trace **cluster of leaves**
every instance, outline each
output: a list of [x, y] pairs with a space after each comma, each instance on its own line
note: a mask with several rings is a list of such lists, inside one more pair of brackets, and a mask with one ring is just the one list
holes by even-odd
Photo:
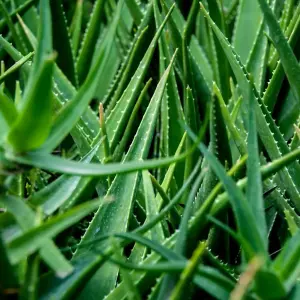
[[18, 296], [22, 299], [184, 299], [299, 299], [300, 291], [300, 164], [300, 64], [300, 2], [296, 0], [206, 0], [200, 1], [143, 0], [97, 0], [93, 1], [31, 0], [0, 0], [0, 62], [0, 297]]

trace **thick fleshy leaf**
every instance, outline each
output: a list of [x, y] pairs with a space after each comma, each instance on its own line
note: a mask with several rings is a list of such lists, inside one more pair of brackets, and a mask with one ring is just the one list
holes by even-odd
[[[110, 203], [105, 203], [99, 208], [85, 234], [81, 241], [83, 244], [100, 235], [106, 233], [113, 233], [117, 231], [127, 231], [128, 224], [133, 205], [133, 202], [139, 180], [139, 173], [133, 173], [131, 174], [117, 175], [111, 185], [107, 193], [106, 197], [114, 197]], [[175, 56], [174, 57], [162, 78], [150, 102], [132, 143], [124, 159], [124, 163], [133, 160], [141, 160], [147, 157], [156, 123], [156, 119], [158, 114], [161, 101], [165, 87]], [[81, 297], [86, 297], [95, 293], [95, 287], [92, 283], [96, 280], [103, 284], [100, 289], [103, 296], [108, 293], [115, 284], [117, 279], [118, 269], [106, 266], [105, 264], [104, 269], [100, 269], [91, 280], [91, 281], [83, 291]], [[76, 253], [75, 257], [79, 257], [88, 251], [88, 249], [79, 249]], [[129, 185], [131, 188], [127, 189]]]

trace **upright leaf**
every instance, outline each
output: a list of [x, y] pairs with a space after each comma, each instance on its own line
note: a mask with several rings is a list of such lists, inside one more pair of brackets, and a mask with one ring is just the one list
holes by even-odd
[[[133, 201], [139, 178], [139, 173], [134, 173], [125, 175], [117, 175], [109, 189], [106, 196], [110, 196], [115, 199], [109, 203], [103, 203], [95, 215], [81, 242], [83, 244], [100, 235], [105, 233], [113, 233], [119, 231], [126, 231], [128, 227], [128, 223], [132, 209]], [[153, 96], [150, 102], [132, 143], [123, 161], [126, 162], [133, 160], [138, 160], [145, 159], [148, 154], [152, 139], [161, 100], [165, 87], [175, 56], [174, 56], [168, 68], [161, 79]], [[82, 293], [80, 297], [90, 297], [95, 294], [99, 295], [99, 286], [96, 287], [93, 283], [96, 279], [101, 285], [101, 295], [104, 296], [109, 292], [116, 282], [118, 271], [117, 267], [104, 266], [104, 269], [100, 269], [91, 280]], [[79, 249], [76, 253], [76, 257], [80, 257], [90, 249], [86, 249]], [[128, 189], [129, 185], [132, 188]]]

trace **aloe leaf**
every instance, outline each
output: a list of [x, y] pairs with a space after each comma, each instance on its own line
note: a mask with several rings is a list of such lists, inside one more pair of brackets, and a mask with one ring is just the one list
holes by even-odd
[[285, 2], [281, 18], [280, 23], [280, 27], [281, 25], [282, 30], [285, 30], [288, 25], [288, 23], [292, 16], [295, 3], [295, 1], [294, 0], [290, 0]]
[[[292, 6], [295, 4], [293, 2], [295, 1], [293, 0], [289, 1], [286, 1], [283, 9], [281, 18], [280, 23], [280, 25], [287, 39], [290, 39], [292, 32], [291, 32], [294, 25], [295, 19], [298, 16], [299, 4], [297, 8]], [[274, 46], [272, 45], [270, 50], [269, 59], [268, 63], [271, 69], [274, 70], [276, 66], [277, 62], [279, 58], [279, 55]], [[292, 11], [294, 8], [295, 10], [294, 15]]]
[[5, 5], [3, 1], [1, 0], [0, 3], [0, 9], [6, 20], [6, 22], [8, 26], [13, 38], [16, 45], [20, 52], [22, 52], [24, 55], [26, 51], [25, 48], [25, 47], [19, 34], [17, 30], [10, 17]]
[[[157, 209], [154, 191], [149, 174], [149, 172], [145, 171], [144, 170], [142, 174], [143, 176], [143, 184], [145, 193], [146, 211], [147, 215], [147, 219], [150, 219], [158, 213], [158, 209]], [[151, 239], [154, 240], [159, 241], [163, 241], [164, 239], [164, 235], [161, 224], [158, 224], [150, 231], [151, 235]]]
[[24, 64], [33, 57], [33, 51], [22, 58], [12, 66], [8, 69], [2, 74], [1, 73], [0, 79], [0, 83], [4, 82], [8, 76], [15, 72], [21, 68], [23, 64]]
[[187, 286], [190, 279], [193, 278], [194, 273], [195, 273], [199, 263], [205, 251], [206, 244], [201, 242], [194, 252], [190, 260], [190, 262], [189, 266], [184, 269], [181, 275], [180, 281], [178, 282], [173, 291], [170, 297], [171, 300], [178, 300], [182, 298], [187, 289], [186, 285]]
[[[264, 102], [272, 112], [276, 103], [277, 99], [283, 80], [285, 76], [284, 69], [280, 60], [273, 72], [273, 75], [263, 97]], [[299, 4], [294, 15], [291, 21], [290, 20], [289, 31], [290, 35], [288, 40], [292, 48], [293, 47], [294, 47], [299, 37], [300, 25], [300, 19], [299, 15], [300, 11], [300, 6]]]
[[[191, 221], [189, 229], [189, 233], [194, 230], [196, 230], [198, 233], [201, 226], [199, 228], [199, 221], [204, 219], [204, 216], [200, 213], [201, 214], [197, 214], [195, 218]], [[122, 293], [122, 282], [111, 294], [111, 296], [116, 295], [120, 292]], [[266, 168], [262, 168], [266, 171], [263, 171], [264, 176], [270, 176], [271, 173], [269, 173], [270, 171], [272, 172], [276, 172], [274, 169], [271, 171], [271, 169]], [[172, 239], [173, 242], [176, 234], [175, 232], [175, 235], [172, 236], [171, 240], [168, 240], [164, 243], [166, 244], [170, 243]], [[276, 168], [276, 171], [278, 166], [279, 168], [283, 165], [279, 166], [277, 163], [273, 166]], [[139, 275], [142, 276], [139, 278], [142, 278], [146, 275], [144, 274]], [[299, 150], [297, 155], [299, 155]], [[118, 292], [117, 294], [113, 292]], [[283, 161], [285, 160], [280, 160]], [[292, 161], [292, 158], [291, 159]], [[244, 183], [245, 185], [245, 182]]]
[[213, 89], [213, 90], [216, 95], [221, 111], [223, 118], [227, 126], [235, 144], [241, 154], [243, 155], [247, 153], [246, 145], [239, 132], [231, 117], [229, 112], [222, 95], [217, 85], [214, 82]]
[[298, 230], [298, 228], [299, 228], [294, 219], [291, 213], [286, 209], [284, 210], [285, 218], [286, 220], [288, 225], [289, 231], [292, 236], [296, 234]]
[[264, 23], [262, 23], [259, 30], [252, 49], [250, 53], [250, 55], [246, 65], [249, 72], [253, 76], [255, 85], [258, 92], [261, 93], [263, 89], [265, 81], [266, 69], [267, 61], [266, 63], [268, 50], [269, 49], [268, 44], [268, 40], [266, 36], [265, 35], [264, 29], [265, 29]]
[[45, 144], [43, 145], [43, 149], [48, 151], [54, 149], [63, 139], [76, 124], [83, 113], [86, 109], [87, 105], [91, 100], [95, 93], [96, 87], [97, 89], [98, 79], [107, 61], [111, 48], [113, 44], [114, 34], [116, 31], [123, 5], [123, 2], [121, 1], [118, 6], [113, 22], [110, 29], [107, 33], [105, 42], [103, 47], [99, 53], [96, 63], [92, 66], [92, 70], [90, 71], [88, 76], [84, 84], [80, 87], [79, 91], [75, 94], [73, 99], [69, 102], [59, 114], [54, 123], [49, 137]]
[[[202, 69], [195, 60], [194, 56], [190, 54], [190, 51], [185, 50], [185, 60], [184, 60], [183, 51], [187, 46], [183, 47], [184, 37], [184, 32], [182, 32], [186, 25], [180, 16], [180, 12], [175, 9], [169, 23], [170, 35], [171, 40], [174, 46], [179, 49], [178, 56], [178, 62], [176, 65], [176, 70], [179, 77], [183, 83], [184, 69], [184, 61], [186, 66], [190, 65], [190, 69], [194, 74], [193, 78], [189, 77], [187, 82], [195, 94], [196, 93], [204, 107], [205, 102], [210, 100], [210, 94], [209, 87], [202, 73]], [[163, 8], [166, 12], [171, 3], [166, 4], [164, 0], [162, 0]], [[199, 106], [200, 110], [203, 106]], [[194, 83], [197, 81], [197, 84]], [[199, 112], [202, 113], [202, 111]]]
[[[259, 105], [256, 104], [256, 115], [258, 132], [267, 151], [271, 159], [275, 159], [281, 156], [282, 149], [288, 151], [282, 136], [278, 131], [278, 129], [268, 110], [264, 105], [252, 82], [249, 75], [235, 53], [231, 46], [223, 35], [213, 22], [206, 12], [206, 16], [215, 33], [218, 37], [221, 43], [229, 61], [237, 79], [244, 99], [252, 98], [252, 101], [258, 102]], [[297, 171], [293, 171], [298, 168], [296, 163], [288, 168], [292, 170], [290, 175], [284, 168], [280, 173], [280, 183], [288, 189], [295, 206], [300, 200], [299, 193], [295, 187], [295, 183], [297, 183], [298, 178], [294, 175]], [[277, 142], [273, 136], [276, 132]], [[276, 144], [280, 141], [280, 147]], [[293, 181], [291, 178], [293, 175]], [[269, 129], [272, 128], [272, 131]]]
[[12, 263], [16, 263], [25, 258], [29, 254], [33, 253], [37, 250], [44, 246], [45, 241], [50, 238], [52, 238], [56, 235], [77, 222], [99, 207], [99, 200], [95, 200], [83, 204], [76, 207], [70, 210], [64, 214], [56, 216], [45, 222], [41, 225], [36, 227], [29, 230], [19, 237], [16, 238], [9, 242], [7, 246], [10, 259], [11, 259]]
[[20, 30], [22, 30], [23, 38], [25, 41], [28, 47], [28, 48], [32, 48], [32, 49], [36, 48], [37, 42], [35, 37], [32, 32], [21, 17], [22, 16], [17, 15], [18, 21], [19, 22], [21, 27]]
[[289, 146], [291, 150], [295, 150], [296, 148], [300, 146], [300, 131], [299, 126], [295, 126], [295, 132], [293, 137]]
[[[31, 73], [31, 81], [36, 76], [35, 74], [41, 67], [46, 57], [52, 54], [53, 50], [52, 39], [52, 32], [51, 23], [52, 25], [51, 14], [50, 5], [48, 0], [40, 0], [40, 18], [41, 18], [39, 31], [38, 36], [38, 45], [35, 52], [35, 57], [33, 65], [33, 69]], [[27, 103], [22, 103], [21, 108]]]
[[[99, 209], [95, 215], [90, 225], [81, 241], [83, 244], [91, 239], [104, 233], [112, 233], [118, 231], [126, 231], [128, 226], [128, 222], [139, 177], [137, 172], [132, 174], [124, 175], [118, 174], [115, 178], [108, 191], [106, 196], [112, 196], [116, 200], [110, 203], [104, 203]], [[131, 160], [140, 160], [146, 158], [152, 139], [161, 100], [170, 71], [175, 58], [175, 54], [168, 68], [161, 79], [151, 100], [146, 111], [133, 141], [124, 160], [123, 164]], [[103, 296], [108, 293], [115, 284], [118, 272], [118, 268], [105, 268], [105, 272], [100, 269], [95, 275], [92, 281], [96, 278], [103, 283], [101, 290]], [[89, 295], [95, 293], [92, 283], [86, 286], [81, 297], [86, 297], [83, 295]], [[77, 258], [88, 251], [88, 249], [80, 250], [75, 253]], [[128, 186], [132, 186], [130, 190], [127, 189]]]
[[[208, 151], [206, 147], [202, 144], [200, 144], [199, 148], [208, 161], [211, 166], [224, 185], [224, 187], [227, 191], [237, 219], [239, 230], [241, 234], [250, 244], [254, 252], [258, 254], [265, 255], [266, 253], [266, 249], [261, 235], [256, 224], [254, 215], [250, 205], [241, 191], [237, 188], [236, 184], [233, 179], [227, 176], [224, 168], [212, 153]], [[191, 137], [192, 132], [188, 129], [188, 133]], [[247, 218], [247, 225], [244, 223]], [[250, 228], [248, 224], [252, 224]]]
[[137, 26], [138, 25], [141, 23], [141, 22], [143, 15], [140, 9], [139, 5], [136, 0], [126, 0], [126, 5], [127, 5], [130, 12]]
[[210, 89], [213, 81], [213, 72], [212, 67], [204, 51], [201, 46], [197, 40], [194, 36], [192, 36], [190, 44], [190, 52], [194, 59], [197, 63], [202, 72], [204, 80], [205, 80]]
[[[228, 299], [229, 294], [233, 288], [233, 285], [231, 281], [223, 275], [222, 276], [219, 272], [212, 268], [204, 266], [197, 267], [197, 272], [194, 278], [194, 282], [199, 286], [218, 299]], [[137, 236], [132, 236], [132, 234], [128, 234], [128, 238], [134, 238], [145, 245], [153, 248], [155, 246], [156, 251], [170, 260], [174, 256], [172, 252], [168, 251], [167, 252], [161, 246], [156, 245], [152, 242], [150, 243], [145, 239], [138, 238]], [[118, 287], [111, 292], [107, 297], [107, 299], [125, 299], [126, 295], [124, 293], [124, 283], [121, 283]], [[144, 262], [145, 265], [150, 263], [155, 264], [160, 259], [153, 252]], [[145, 273], [140, 275], [132, 273], [132, 278], [137, 279], [140, 277], [145, 276]], [[172, 243], [169, 241], [164, 244], [166, 245]], [[222, 283], [221, 285], [217, 285], [216, 282]], [[181, 258], [180, 256], [175, 260], [177, 261]], [[173, 259], [177, 258], [175, 256]], [[136, 284], [139, 282], [138, 280]]]
[[[203, 222], [205, 214], [206, 213], [202, 214], [201, 209], [192, 220], [191, 220], [189, 228], [189, 234], [190, 234], [195, 231], [198, 232], [202, 229], [201, 225], [199, 226], [200, 222]], [[118, 285], [116, 289], [110, 294], [108, 299], [116, 299], [113, 297], [118, 297], [122, 298], [124, 294], [124, 287], [122, 283]], [[263, 172], [264, 176], [270, 176], [273, 172], [273, 174], [277, 172], [280, 168], [282, 168], [284, 164], [282, 166], [281, 163], [277, 164], [277, 161], [274, 165], [275, 169], [271, 168], [271, 169], [264, 167], [262, 167]], [[164, 244], [165, 245], [169, 247], [170, 247], [175, 244], [174, 243], [176, 238], [177, 233], [175, 233], [171, 238], [166, 240]], [[138, 277], [139, 282], [146, 277], [146, 273], [136, 273], [137, 279]], [[152, 253], [145, 261], [145, 263], [149, 261], [157, 255], [153, 254]], [[295, 152], [295, 153], [299, 158], [300, 152], [300, 151]], [[280, 159], [280, 161], [284, 162], [286, 160], [284, 159]], [[243, 182], [243, 186], [245, 186], [246, 182], [244, 180]], [[292, 159], [288, 161], [293, 161], [294, 158], [290, 158]], [[240, 188], [241, 186], [242, 180], [239, 185]], [[222, 198], [223, 202], [224, 198]], [[211, 206], [207, 206], [207, 208], [209, 207]], [[231, 172], [234, 173], [235, 171]]]
[[[27, 12], [38, 0], [27, 0], [25, 3], [25, 1], [20, 5], [13, 11], [9, 14], [9, 18], [10, 18], [12, 22], [14, 22], [18, 14], [21, 15]], [[2, 31], [7, 24], [7, 20], [6, 19], [2, 19], [1, 21], [0, 19], [0, 30]]]
[[[30, 204], [36, 207], [40, 207], [45, 215], [50, 215], [55, 212], [59, 208], [64, 207], [68, 207], [75, 204], [78, 200], [83, 195], [87, 196], [86, 190], [90, 185], [94, 178], [89, 177], [71, 176], [67, 175], [63, 175], [39, 191], [33, 194], [28, 200]], [[87, 155], [82, 158], [82, 162], [89, 163], [94, 157], [99, 149], [99, 145], [96, 145]]]
[[111, 149], [114, 150], [116, 146], [117, 141], [121, 134], [120, 128], [124, 128], [127, 118], [131, 111], [133, 105], [138, 93], [138, 88], [143, 80], [145, 76], [155, 49], [155, 46], [166, 23], [173, 10], [174, 5], [170, 10], [161, 26], [157, 31], [149, 47], [139, 65], [135, 73], [131, 79], [127, 87], [112, 111], [107, 118], [107, 131], [110, 143]]
[[91, 61], [90, 58], [93, 54], [94, 49], [99, 33], [100, 27], [98, 23], [102, 16], [105, 2], [105, 0], [97, 0], [94, 4], [93, 11], [88, 25], [87, 26], [83, 39], [79, 52], [78, 57], [76, 64], [76, 67], [78, 75], [79, 84], [82, 84], [85, 80], [89, 71]]
[[135, 58], [139, 56], [139, 51], [143, 43], [145, 35], [147, 31], [148, 27], [146, 27], [142, 30], [143, 26], [148, 23], [147, 17], [151, 10], [150, 9], [153, 6], [149, 6], [149, 13], [148, 14], [148, 9], [146, 15], [143, 20], [143, 22], [139, 28], [140, 30], [136, 33], [136, 37], [132, 45], [129, 50], [127, 55], [124, 59], [120, 68], [112, 84], [104, 98], [103, 102], [108, 104], [107, 109], [107, 114], [110, 114], [119, 99], [122, 95], [122, 93], [126, 87], [130, 80], [130, 76], [133, 71], [134, 61], [135, 63]]
[[[141, 300], [141, 296], [136, 286], [135, 286], [130, 274], [128, 270], [124, 268], [123, 269], [121, 264], [120, 267], [120, 275], [122, 279], [122, 280], [125, 284], [127, 289], [127, 292], [129, 300]], [[112, 245], [115, 251], [115, 255], [114, 255], [118, 260], [119, 261], [126, 262], [126, 260], [120, 252], [121, 251], [117, 248], [120, 248], [120, 246], [113, 238], [112, 241]]]
[[[169, 104], [168, 91], [167, 87], [162, 100], [161, 111], [161, 122], [159, 130], [160, 130], [161, 137], [159, 140], [159, 146], [157, 142], [159, 148], [159, 152], [161, 152], [163, 156], [169, 156], [170, 151], [169, 138], [169, 132], [170, 128], [169, 123], [170, 123], [169, 108]], [[164, 36], [166, 35], [162, 34], [158, 42], [159, 46], [159, 73], [161, 77], [168, 62], [166, 62], [166, 57], [164, 53], [163, 43], [165, 43]], [[154, 13], [155, 19], [156, 27], [157, 29], [162, 22], [162, 19], [157, 5], [157, 1], [154, 1]], [[165, 170], [159, 170], [159, 180], [163, 175]], [[169, 55], [169, 50], [165, 52]], [[176, 138], [176, 135], [173, 136]]]
[[[220, 107], [217, 102], [213, 99], [209, 114], [210, 118], [210, 134], [209, 151], [215, 155], [220, 161], [224, 165], [228, 164], [231, 165], [231, 156], [229, 150], [229, 144], [226, 130], [224, 121], [221, 112]], [[206, 159], [203, 160], [203, 168], [208, 169], [196, 197], [195, 204], [195, 210], [197, 210], [203, 203], [211, 191], [215, 186], [217, 184], [218, 180], [214, 172], [208, 163]], [[222, 151], [218, 150], [222, 149]]]
[[[8, 136], [8, 140], [11, 146], [17, 151], [28, 151], [39, 147], [46, 139], [50, 130], [51, 124], [52, 96], [51, 98], [52, 74], [55, 56], [51, 54], [52, 50], [51, 18], [49, 4], [48, 0], [41, 0], [41, 15], [41, 26], [39, 34], [39, 38], [40, 42], [36, 52], [34, 62], [31, 73], [28, 87], [25, 91], [23, 98], [20, 104], [18, 117], [10, 131]], [[43, 98], [43, 103], [39, 100]]]
[[58, 52], [57, 64], [71, 82], [75, 87], [77, 84], [76, 79], [74, 58], [73, 55], [69, 33], [67, 26], [65, 14], [63, 9], [63, 5], [61, 0], [56, 1], [51, 1], [51, 11], [53, 20], [52, 25], [52, 31], [55, 37], [53, 41], [53, 48]]
[[271, 38], [278, 52], [284, 69], [294, 94], [298, 102], [300, 102], [300, 90], [299, 86], [300, 82], [300, 67], [296, 58], [281, 29], [271, 9], [265, 0], [258, 0], [261, 9], [264, 14], [265, 20], [269, 28]]
[[290, 299], [295, 300], [300, 296], [300, 292], [299, 285], [297, 282], [289, 295]]
[[36, 254], [35, 254], [28, 258], [26, 273], [23, 286], [22, 286], [19, 297], [22, 299], [34, 300], [37, 298], [38, 290], [38, 280], [40, 269], [39, 271], [40, 265], [40, 257]]
[[[21, 152], [35, 149], [39, 147], [46, 139], [50, 130], [51, 124], [51, 115], [52, 105], [51, 88], [52, 84], [51, 79], [55, 56], [53, 56], [46, 60], [41, 70], [37, 75], [37, 79], [32, 87], [31, 93], [27, 94], [26, 104], [20, 112], [11, 129], [8, 136], [8, 141], [15, 151]], [[43, 103], [39, 100], [43, 98]]]
[[[197, 275], [194, 277], [199, 279], [194, 281], [195, 283], [213, 295], [221, 297], [220, 299], [226, 299], [223, 293], [227, 293], [232, 290], [232, 282], [224, 276], [223, 276], [217, 271], [212, 268], [208, 267], [201, 266], [197, 268]], [[174, 261], [175, 270], [179, 268], [180, 264], [176, 266], [175, 262], [181, 262], [187, 261], [181, 256], [176, 254], [167, 248], [147, 239], [132, 233], [123, 233], [121, 234], [115, 234], [116, 237], [122, 238], [126, 240], [133, 240], [142, 244], [152, 249], [163, 257], [171, 261]], [[145, 260], [144, 265], [133, 267], [133, 264], [120, 264], [129, 268], [134, 268], [142, 270], [156, 270], [151, 264], [147, 269], [147, 262], [150, 261], [153, 263], [152, 259], [154, 255], [152, 255]], [[214, 288], [212, 292], [208, 287], [212, 287], [217, 280], [221, 280], [223, 287], [219, 286], [219, 289], [215, 290], [216, 286]], [[112, 293], [107, 296], [109, 300], [113, 295], [115, 298], [118, 293], [114, 293], [118, 288], [122, 286], [122, 282]], [[170, 265], [169, 269], [172, 270], [173, 266]], [[119, 299], [123, 299], [124, 295]]]
[[[195, 133], [198, 129], [197, 126], [198, 121], [197, 118], [195, 100], [193, 96], [192, 90], [187, 86], [185, 91], [184, 102], [184, 111], [186, 124], [191, 127], [191, 128]], [[193, 156], [187, 157], [185, 164], [184, 175], [184, 179], [185, 179], [189, 176], [193, 166], [196, 158], [194, 154]], [[188, 137], [186, 140], [186, 149], [187, 149], [191, 146], [192, 142], [191, 141]]]
[[75, 11], [73, 16], [71, 25], [69, 30], [70, 30], [72, 45], [73, 50], [74, 54], [74, 55], [76, 58], [79, 46], [79, 45], [81, 33], [82, 20], [83, 14], [83, 1], [81, 0], [77, 0], [76, 5]]
[[[164, 97], [162, 101], [162, 110], [161, 117], [162, 121], [161, 132], [162, 136], [161, 140], [161, 144], [164, 148], [164, 155], [174, 154], [181, 139], [183, 134], [183, 131], [179, 124], [178, 120], [183, 120], [184, 116], [178, 90], [178, 86], [176, 81], [175, 74], [174, 70], [171, 70], [170, 77], [166, 88]], [[168, 45], [166, 35], [162, 34], [159, 40], [160, 64], [160, 72], [162, 73], [166, 66], [169, 62], [171, 58], [171, 53], [169, 48], [168, 50]], [[158, 9], [156, 2], [154, 2], [154, 14], [156, 23], [156, 27], [159, 28], [159, 25], [163, 22], [162, 17]], [[183, 176], [177, 169], [175, 177], [178, 182], [181, 182]], [[160, 173], [160, 176], [163, 176], [163, 173]], [[173, 16], [175, 13], [173, 11]]]
[[280, 130], [283, 134], [284, 136], [287, 140], [293, 135], [294, 131], [294, 124], [298, 122], [299, 116], [299, 111], [300, 111], [297, 99], [295, 97], [291, 89], [290, 89], [281, 107], [278, 117], [278, 123]]
[[[172, 179], [175, 173], [176, 167], [178, 165], [174, 164], [171, 164], [166, 172], [165, 176], [161, 184], [161, 186], [165, 193], [167, 193], [171, 185]], [[183, 134], [183, 135], [176, 151], [174, 157], [179, 156], [185, 144], [186, 136], [186, 134]], [[159, 210], [162, 206], [163, 200], [160, 194], [157, 194], [156, 198], [156, 202], [159, 208]]]
[[[218, 198], [218, 202], [214, 203], [216, 197], [217, 197], [221, 187], [221, 184], [218, 184], [209, 196], [203, 205], [201, 209], [196, 212], [194, 220], [191, 225], [192, 227], [190, 228], [191, 236], [194, 237], [195, 229], [197, 233], [204, 226], [203, 221], [204, 216], [211, 210], [211, 214], [214, 215], [223, 210], [226, 206], [228, 199], [229, 195], [226, 193], [221, 194]], [[299, 157], [300, 153], [300, 148], [287, 155], [272, 162], [262, 167], [261, 168], [261, 173], [263, 180], [269, 178], [276, 173]], [[237, 184], [239, 188], [244, 189], [247, 183], [247, 178], [238, 181]], [[237, 166], [243, 166], [240, 162]]]
[[[73, 129], [71, 133], [74, 139], [80, 150], [84, 153], [90, 151], [90, 147], [87, 145], [87, 141], [92, 142], [91, 137], [95, 137], [98, 130], [98, 123], [97, 119], [90, 109], [87, 109], [84, 115], [82, 116], [78, 126]], [[70, 84], [58, 69], [54, 68], [54, 91], [53, 95], [59, 105], [61, 105], [69, 102], [69, 100], [75, 97], [76, 91]], [[14, 59], [17, 60], [21, 58], [20, 54], [8, 43], [4, 39], [0, 39], [1, 43]], [[145, 27], [151, 15], [151, 5], [147, 8], [147, 13], [145, 17], [145, 23], [143, 19], [143, 22]], [[27, 71], [28, 67], [29, 66], [24, 65]], [[120, 131], [124, 127], [119, 127]], [[120, 107], [121, 111], [123, 110], [123, 107]], [[65, 118], [60, 118], [63, 120]], [[124, 117], [126, 118], [126, 114]], [[70, 130], [68, 129], [66, 132]]]
[[[88, 280], [95, 271], [103, 262], [103, 257], [94, 258], [96, 257], [87, 257], [81, 260], [74, 266], [76, 271], [63, 281], [50, 275], [45, 277], [43, 281], [43, 290], [45, 290], [45, 299], [49, 299], [52, 295], [56, 295], [56, 297], [62, 297], [71, 296], [77, 291], [77, 287], [81, 279], [82, 280]], [[289, 155], [281, 159], [266, 167], [262, 167], [261, 170], [264, 178], [269, 177], [281, 168], [298, 157], [300, 157], [300, 150], [293, 152], [293, 155]], [[197, 212], [194, 218], [191, 219], [189, 230], [189, 236], [195, 236], [191, 233], [201, 231], [201, 225], [205, 218], [202, 212], [207, 210], [204, 209]], [[124, 286], [121, 282], [107, 297], [110, 299], [122, 299], [126, 297], [124, 293]], [[159, 261], [159, 257], [155, 252], [145, 259], [145, 263], [155, 263]], [[163, 245], [167, 247], [173, 247], [176, 240], [176, 233], [170, 238], [165, 240]], [[147, 273], [134, 272], [134, 278], [138, 284], [145, 278], [147, 277]], [[225, 198], [220, 199], [221, 207], [225, 205], [228, 194]], [[245, 187], [246, 181], [239, 181], [239, 188]], [[211, 205], [206, 204], [207, 209], [210, 209]], [[237, 170], [233, 168], [231, 175]], [[244, 164], [238, 164], [239, 167]], [[221, 184], [219, 184], [219, 189], [221, 188]], [[210, 198], [214, 201], [215, 198]], [[245, 164], [245, 159], [243, 161]]]
[[[267, 241], [267, 229], [265, 216], [264, 209], [264, 205], [262, 184], [260, 170], [259, 171], [260, 163], [258, 141], [257, 132], [256, 115], [255, 106], [256, 108], [255, 97], [248, 97], [248, 134], [247, 147], [248, 153], [247, 168], [247, 172], [248, 182], [246, 191], [247, 195], [247, 199], [250, 204], [253, 213], [256, 217], [257, 223], [257, 228], [259, 228], [261, 236], [263, 241]], [[267, 245], [265, 242], [265, 249], [267, 252]]]
[[[262, 14], [258, 4], [256, 1], [246, 0], [242, 0], [239, 4], [238, 14], [236, 20], [232, 44], [236, 51], [238, 53], [243, 64], [245, 64], [249, 59], [252, 48], [255, 42], [256, 38], [259, 33], [263, 19], [263, 15]], [[247, 39], [245, 39], [245, 31], [247, 31]]]
[[[229, 97], [229, 93], [230, 89], [229, 80], [228, 80], [230, 73], [229, 65], [227, 60], [225, 60], [225, 54], [217, 39], [212, 37], [212, 47], [216, 46], [214, 50], [215, 50], [216, 54], [216, 76], [217, 76], [215, 80], [219, 83], [223, 96], [226, 102], [228, 101]], [[208, 1], [208, 11], [212, 14], [212, 18], [213, 18], [217, 25], [224, 34], [227, 35], [227, 27], [224, 18], [224, 14], [221, 2], [217, 0]]]
[[[22, 199], [10, 196], [6, 196], [5, 198], [0, 200], [1, 206], [5, 207], [13, 214], [17, 222], [25, 233], [31, 230], [35, 227], [36, 223], [36, 216], [34, 212], [24, 203]], [[41, 257], [56, 273], [58, 277], [63, 277], [72, 272], [73, 268], [56, 247], [52, 240], [47, 239], [43, 242], [46, 244], [41, 247], [40, 252]]]
[[4, 122], [5, 120], [6, 127], [9, 128], [13, 125], [15, 121], [18, 116], [18, 113], [16, 108], [12, 100], [8, 97], [2, 92], [0, 92], [0, 98], [1, 104], [0, 108], [1, 114], [1, 120], [2, 118]]
[[195, 177], [200, 168], [200, 164], [198, 163], [193, 171], [190, 175], [189, 178], [185, 181], [183, 185], [170, 202], [154, 217], [150, 220], [146, 220], [146, 221], [143, 225], [136, 229], [135, 230], [136, 233], [144, 233], [146, 232], [159, 222], [163, 220], [167, 214], [173, 210], [174, 210], [175, 205], [178, 204], [182, 196], [186, 191], [187, 188], [191, 185], [192, 181]]
[[[157, 193], [155, 200], [155, 204], [160, 212], [155, 216], [154, 215], [150, 218], [146, 219], [145, 223], [139, 228], [138, 227], [138, 232], [144, 232], [148, 229], [151, 228], [163, 220], [163, 218], [168, 212], [172, 211], [176, 203], [178, 203], [180, 199], [186, 188], [190, 185], [189, 180], [187, 180], [181, 190], [177, 194], [166, 206], [162, 207], [164, 201], [162, 197], [161, 193]], [[161, 189], [166, 193], [169, 190], [176, 166], [176, 164], [171, 164], [166, 173], [163, 181], [161, 185]], [[130, 258], [132, 262], [136, 258], [144, 257], [144, 249], [138, 244], [136, 244], [132, 252]], [[181, 152], [184, 146], [185, 138], [185, 134], [184, 134], [176, 152], [174, 156], [178, 156]], [[191, 174], [190, 178], [192, 179], [194, 178], [194, 174]], [[194, 170], [198, 171], [198, 167]]]
[[[196, 194], [203, 179], [205, 173], [206, 172], [202, 171], [196, 180], [189, 195], [183, 214], [179, 227], [179, 229], [175, 246], [174, 251], [178, 254], [184, 255], [187, 250], [187, 239], [188, 223], [193, 211], [193, 204]], [[159, 294], [159, 299], [168, 298], [174, 294], [171, 294], [176, 292], [176, 287], [178, 290], [178, 286], [186, 284], [186, 279], [184, 279], [184, 272], [178, 282], [176, 286], [177, 277], [170, 274], [164, 277], [161, 286]], [[190, 268], [186, 268], [185, 270], [189, 273], [188, 269]], [[176, 293], [180, 293], [179, 289]], [[190, 277], [189, 275], [186, 276]]]
[[[106, 95], [107, 91], [110, 87], [119, 69], [122, 57], [120, 56], [118, 47], [116, 42], [115, 42], [112, 47], [110, 55], [104, 69], [103, 70], [101, 75], [99, 78], [99, 83], [95, 93], [94, 96], [97, 99], [103, 99]], [[96, 50], [97, 52], [99, 48], [97, 46]], [[99, 43], [99, 46], [101, 46], [101, 43]]]
[[181, 155], [167, 158], [147, 160], [143, 162], [126, 162], [121, 164], [117, 163], [112, 163], [104, 165], [94, 163], [86, 164], [69, 160], [56, 156], [39, 152], [29, 152], [23, 155], [22, 156], [7, 152], [6, 155], [8, 159], [25, 165], [34, 166], [41, 169], [73, 175], [90, 176], [106, 176], [121, 173], [128, 173], [140, 170], [149, 169], [155, 169], [155, 168], [167, 166], [178, 161], [183, 161], [190, 152], [190, 150]]
[[121, 141], [116, 148], [115, 152], [114, 153], [114, 161], [120, 161], [122, 156], [125, 151], [126, 146], [128, 143], [133, 130], [137, 115], [141, 105], [146, 95], [150, 85], [151, 85], [152, 79], [150, 78], [145, 85], [132, 111], [132, 113], [130, 118], [128, 122], [124, 133]]
[[[142, 171], [143, 180], [143, 184], [145, 196], [146, 222], [153, 218], [157, 215], [159, 211], [159, 207], [157, 207], [155, 197], [153, 186], [151, 180], [151, 176], [148, 171]], [[136, 243], [133, 248], [129, 257], [130, 262], [135, 262], [139, 263], [144, 259], [148, 249], [141, 245]], [[165, 234], [164, 234], [162, 225], [163, 224], [159, 223], [150, 230], [151, 231], [146, 233], [146, 236], [152, 239], [160, 242], [165, 239]]]
[[272, 265], [273, 269], [277, 272], [282, 280], [284, 280], [285, 287], [290, 290], [293, 284], [297, 279], [299, 275], [300, 270], [300, 266], [296, 259], [299, 254], [300, 247], [299, 246], [299, 229], [296, 234], [290, 239], [284, 247], [281, 252], [276, 258]]

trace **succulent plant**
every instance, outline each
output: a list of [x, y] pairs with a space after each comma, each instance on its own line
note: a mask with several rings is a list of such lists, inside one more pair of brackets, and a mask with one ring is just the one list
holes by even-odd
[[300, 2], [296, 0], [205, 0], [201, 1], [141, 0], [64, 0], [0, 0], [0, 60], [0, 296], [27, 299], [159, 299], [270, 299], [299, 299], [300, 255], [300, 89]]

